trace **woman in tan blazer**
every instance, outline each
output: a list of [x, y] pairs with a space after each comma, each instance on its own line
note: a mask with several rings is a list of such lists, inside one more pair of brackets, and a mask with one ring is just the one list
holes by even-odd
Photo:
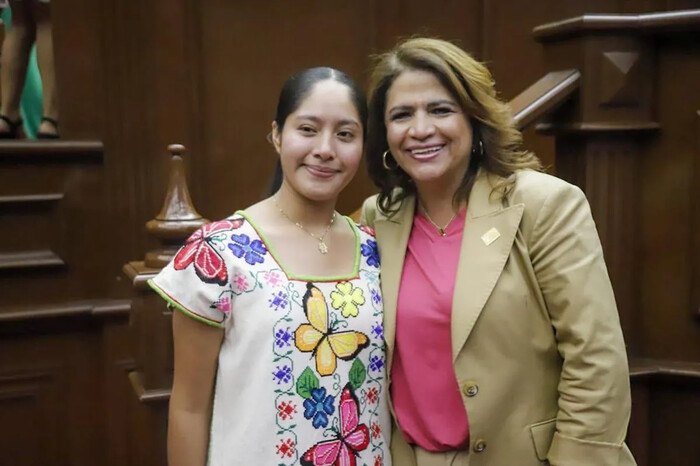
[[[596, 229], [584, 194], [575, 186], [541, 172], [538, 158], [521, 148], [521, 135], [513, 126], [508, 107], [497, 99], [490, 72], [460, 48], [440, 40], [414, 37], [378, 58], [370, 84], [370, 115], [366, 151], [369, 173], [381, 193], [368, 199], [363, 206], [363, 222], [375, 228], [382, 265], [381, 276], [384, 304], [384, 327], [395, 427], [391, 445], [394, 464], [405, 466], [460, 465], [481, 466], [577, 465], [611, 466], [636, 464], [624, 442], [630, 411], [630, 391], [626, 353], [615, 302]], [[456, 265], [454, 273], [446, 273], [446, 292], [421, 301], [430, 292], [433, 275], [452, 260]], [[436, 355], [429, 343], [442, 341], [446, 349]], [[437, 251], [438, 258], [426, 260], [425, 251]], [[457, 235], [456, 247], [446, 243]]]

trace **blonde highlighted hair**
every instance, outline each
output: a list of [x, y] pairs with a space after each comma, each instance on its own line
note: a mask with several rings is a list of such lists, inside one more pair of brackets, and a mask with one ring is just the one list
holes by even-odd
[[[480, 168], [501, 177], [493, 189], [506, 193], [513, 184], [515, 171], [522, 169], [541, 170], [541, 163], [534, 154], [522, 148], [522, 135], [514, 125], [510, 107], [498, 98], [493, 77], [487, 67], [456, 45], [440, 39], [418, 37], [402, 41], [391, 50], [378, 56], [371, 74], [368, 96], [369, 105], [368, 135], [365, 147], [365, 156], [370, 177], [379, 188], [379, 208], [387, 214], [398, 209], [403, 199], [416, 193], [416, 188], [409, 176], [398, 167], [389, 171], [384, 167], [382, 156], [388, 148], [386, 137], [385, 111], [387, 94], [395, 79], [403, 72], [409, 70], [417, 70], [431, 72], [457, 101], [473, 129], [473, 149], [469, 166], [453, 199], [457, 203], [467, 199], [477, 173]], [[483, 152], [475, 150], [480, 140], [483, 145]]]

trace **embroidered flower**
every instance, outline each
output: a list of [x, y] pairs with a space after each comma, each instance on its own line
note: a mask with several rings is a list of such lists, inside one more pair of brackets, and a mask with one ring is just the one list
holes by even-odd
[[372, 288], [370, 292], [372, 301], [377, 305], [381, 303], [382, 299], [381, 293], [376, 288]]
[[287, 383], [291, 380], [292, 376], [292, 371], [290, 367], [285, 365], [281, 368], [276, 365], [276, 371], [272, 373], [273, 375], [273, 380], [277, 381], [277, 386], [284, 382]]
[[330, 395], [326, 396], [326, 389], [323, 387], [311, 389], [311, 398], [306, 398], [303, 404], [305, 409], [304, 416], [307, 419], [313, 419], [312, 424], [314, 428], [327, 427], [328, 423], [328, 415], [332, 415], [334, 411], [334, 397]]
[[375, 230], [371, 227], [366, 225], [359, 225], [359, 229], [364, 232], [374, 237], [375, 236], [376, 236]]
[[251, 241], [249, 236], [245, 234], [232, 234], [231, 239], [234, 243], [229, 243], [228, 246], [235, 256], [239, 258], [243, 257], [248, 264], [253, 265], [257, 263], [263, 263], [265, 254], [267, 253], [267, 250], [261, 241], [257, 239]]
[[374, 355], [370, 358], [370, 363], [369, 365], [371, 370], [375, 372], [379, 372], [384, 366], [384, 360], [380, 356]]
[[361, 245], [361, 254], [367, 258], [367, 265], [375, 267], [379, 267], [380, 263], [380, 259], [376, 241], [368, 239], [366, 243]]
[[374, 466], [383, 466], [383, 461], [381, 456], [375, 456], [374, 462]]
[[373, 336], [377, 339], [381, 339], [383, 336], [383, 327], [381, 322], [376, 322], [376, 323], [372, 325], [372, 332]]
[[381, 427], [378, 423], [374, 422], [373, 424], [372, 422], [371, 430], [372, 436], [375, 440], [381, 436]]
[[291, 341], [293, 340], [293, 336], [290, 332], [290, 326], [285, 329], [279, 329], [275, 334], [275, 344], [280, 348], [291, 345]]
[[225, 314], [231, 313], [230, 312], [231, 306], [230, 298], [226, 296], [224, 296], [214, 303], [213, 306], [214, 307], [219, 310]]
[[233, 278], [233, 283], [235, 286], [237, 291], [239, 292], [243, 292], [247, 291], [249, 287], [249, 283], [247, 278], [244, 274], [240, 273], [236, 273]]
[[337, 291], [331, 291], [330, 296], [332, 301], [331, 304], [333, 308], [341, 310], [341, 314], [346, 318], [351, 316], [356, 317], [359, 313], [358, 305], [361, 305], [365, 303], [365, 299], [361, 288], [357, 287], [353, 289], [352, 284], [348, 282], [343, 282], [336, 285]]
[[286, 402], [288, 401], [283, 401], [277, 406], [278, 412], [278, 416], [283, 420], [293, 419], [294, 416], [297, 412], [297, 407], [292, 401]]
[[282, 458], [289, 457], [287, 458], [292, 458], [295, 452], [295, 442], [291, 439], [286, 439], [280, 440], [280, 443], [276, 447], [276, 451], [278, 455]]
[[285, 309], [289, 303], [289, 297], [287, 293], [283, 291], [278, 291], [277, 294], [272, 294], [272, 298], [268, 299], [269, 307], [276, 311], [280, 309]]
[[273, 288], [277, 286], [281, 283], [281, 278], [278, 272], [274, 271], [268, 271], [263, 274], [263, 280], [265, 284]]
[[371, 387], [366, 393], [366, 397], [367, 401], [371, 404], [375, 404], [377, 402], [378, 398], [378, 391], [376, 387]]

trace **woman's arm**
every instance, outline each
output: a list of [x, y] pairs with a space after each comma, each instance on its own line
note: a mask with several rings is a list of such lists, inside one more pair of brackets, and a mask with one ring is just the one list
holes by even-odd
[[627, 358], [615, 300], [603, 256], [603, 252], [587, 200], [581, 190], [564, 182], [552, 183], [552, 190], [542, 205], [533, 229], [530, 250], [532, 262], [555, 331], [558, 350], [564, 361], [558, 389], [559, 393], [556, 433], [547, 457], [552, 465], [574, 464], [603, 466], [616, 465], [624, 453], [620, 452], [626, 433], [630, 412], [630, 391]]
[[187, 316], [179, 310], [173, 310], [174, 361], [174, 382], [170, 401], [167, 445], [169, 466], [202, 466], [206, 464], [215, 376], [220, 348], [224, 333], [223, 329], [207, 325]]

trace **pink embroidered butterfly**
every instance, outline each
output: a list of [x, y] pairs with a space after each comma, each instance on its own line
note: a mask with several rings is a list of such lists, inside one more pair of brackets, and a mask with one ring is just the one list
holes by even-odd
[[194, 263], [195, 272], [200, 279], [207, 283], [215, 283], [221, 285], [225, 285], [228, 281], [228, 273], [223, 259], [213, 245], [212, 237], [222, 232], [239, 228], [243, 223], [243, 219], [237, 219], [233, 220], [225, 220], [211, 223], [206, 225], [195, 232], [189, 237], [185, 244], [176, 255], [174, 261], [174, 266], [175, 270], [182, 270]]
[[359, 424], [359, 416], [358, 401], [353, 391], [350, 382], [342, 390], [339, 403], [340, 425], [340, 431], [335, 439], [319, 442], [304, 453], [300, 460], [301, 466], [356, 466], [357, 457], [360, 451], [365, 450], [369, 444], [369, 430], [365, 424]]

